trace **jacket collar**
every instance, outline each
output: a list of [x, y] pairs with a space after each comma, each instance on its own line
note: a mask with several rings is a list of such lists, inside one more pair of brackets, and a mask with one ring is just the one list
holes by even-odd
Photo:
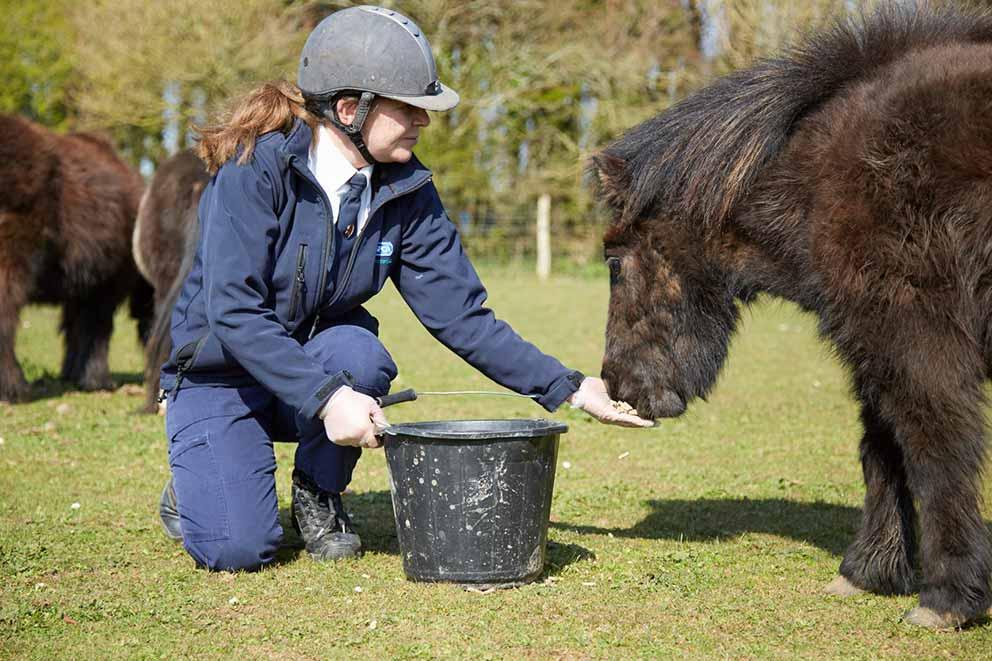
[[[390, 163], [376, 164], [373, 170], [373, 197], [378, 198], [381, 192], [391, 197], [395, 196], [417, 187], [431, 177], [431, 171], [414, 155], [408, 163]], [[297, 168], [304, 170], [313, 178], [307, 167], [308, 155], [313, 136], [310, 127], [303, 121], [297, 118], [281, 149], [287, 157], [295, 159]]]

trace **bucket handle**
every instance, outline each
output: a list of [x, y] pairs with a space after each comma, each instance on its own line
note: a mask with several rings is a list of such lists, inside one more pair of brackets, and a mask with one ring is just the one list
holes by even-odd
[[380, 408], [385, 408], [392, 405], [409, 401], [413, 401], [417, 399], [417, 394], [414, 389], [406, 389], [393, 394], [391, 394], [376, 398], [376, 401]]

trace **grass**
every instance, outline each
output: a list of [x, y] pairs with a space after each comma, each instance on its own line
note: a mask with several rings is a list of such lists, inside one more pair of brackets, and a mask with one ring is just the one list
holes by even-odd
[[[846, 601], [822, 595], [858, 525], [863, 492], [856, 448], [859, 426], [843, 372], [814, 336], [812, 320], [786, 305], [765, 302], [748, 313], [714, 396], [654, 430], [628, 431], [602, 426], [569, 409], [550, 415], [571, 427], [561, 440], [546, 576], [521, 589], [485, 594], [405, 581], [394, 530], [384, 456], [368, 451], [357, 469], [350, 501], [369, 551], [362, 559], [333, 565], [314, 564], [302, 551], [287, 522], [293, 445], [278, 444], [280, 505], [288, 542], [277, 565], [255, 574], [210, 574], [197, 569], [181, 548], [166, 541], [156, 518], [156, 502], [168, 472], [162, 418], [132, 413], [140, 405], [140, 357], [132, 326], [121, 316], [112, 349], [111, 367], [122, 387], [111, 393], [68, 392], [52, 378], [61, 360], [54, 308], [30, 308], [24, 315], [16, 353], [39, 394], [34, 402], [0, 409], [0, 658], [218, 657], [261, 658], [397, 658], [846, 657], [992, 657], [992, 624], [938, 634], [909, 627], [898, 618], [916, 599], [863, 595]], [[522, 334], [575, 368], [595, 374], [602, 351], [607, 291], [603, 278], [561, 277], [543, 285], [521, 272], [489, 271], [490, 304]], [[382, 322], [382, 337], [401, 367], [396, 389], [493, 389], [492, 384], [433, 341], [390, 288], [369, 306]], [[427, 398], [387, 410], [391, 421], [486, 417], [540, 417], [548, 415], [530, 402], [508, 398]]]

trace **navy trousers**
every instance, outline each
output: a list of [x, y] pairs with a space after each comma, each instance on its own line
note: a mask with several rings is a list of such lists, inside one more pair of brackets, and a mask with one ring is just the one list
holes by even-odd
[[[170, 465], [174, 481], [184, 546], [198, 564], [212, 570], [252, 570], [271, 562], [282, 538], [275, 484], [274, 441], [298, 441], [295, 464], [327, 492], [342, 492], [349, 483], [361, 449], [339, 446], [327, 439], [322, 420], [306, 420], [260, 385], [236, 387], [198, 385], [187, 380], [168, 402], [166, 421]], [[371, 328], [342, 323], [323, 330], [303, 346], [308, 353], [322, 363], [328, 375], [347, 370], [353, 375], [356, 390], [375, 397], [387, 394], [398, 368]]]

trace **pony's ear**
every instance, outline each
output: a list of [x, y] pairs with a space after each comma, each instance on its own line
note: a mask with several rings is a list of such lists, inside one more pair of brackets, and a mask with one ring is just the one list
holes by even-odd
[[596, 154], [592, 157], [592, 166], [597, 176], [598, 182], [598, 192], [602, 199], [613, 208], [622, 209], [629, 193], [629, 175], [626, 168], [626, 161], [617, 156], [604, 151]]

